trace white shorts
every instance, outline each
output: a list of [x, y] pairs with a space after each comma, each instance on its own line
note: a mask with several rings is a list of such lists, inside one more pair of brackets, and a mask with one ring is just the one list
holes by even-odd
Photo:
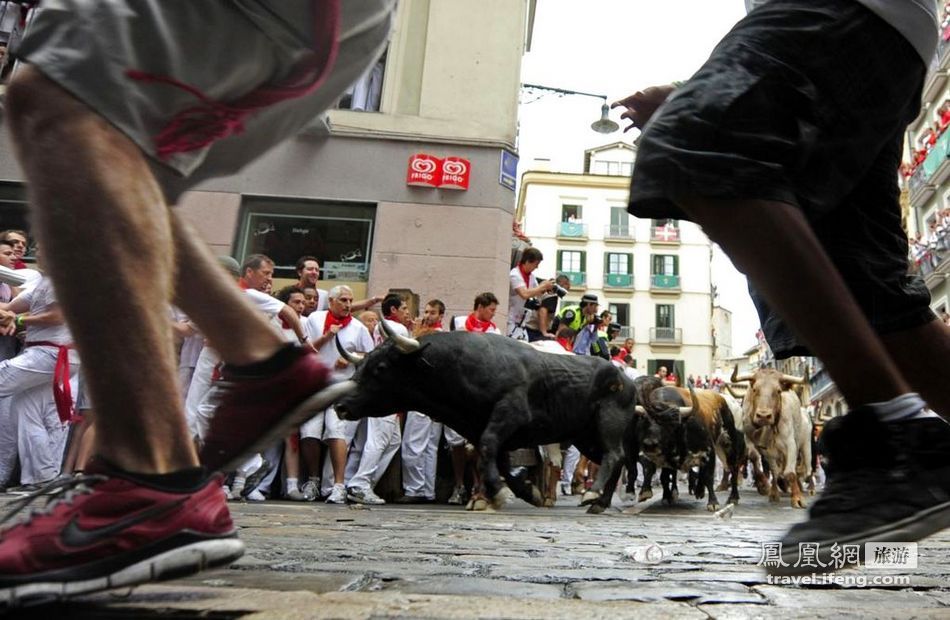
[[342, 420], [337, 414], [334, 408], [330, 407], [325, 412], [321, 412], [300, 426], [300, 439], [320, 439], [324, 441], [338, 439], [350, 442], [355, 434], [359, 421], [352, 421]]

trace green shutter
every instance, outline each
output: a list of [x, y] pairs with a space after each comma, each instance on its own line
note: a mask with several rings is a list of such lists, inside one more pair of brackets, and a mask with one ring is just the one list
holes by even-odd
[[557, 250], [557, 269], [559, 272], [563, 271], [563, 250]]
[[673, 273], [672, 275], [678, 276], [679, 274], [679, 267], [678, 269], [679, 263], [679, 259], [678, 255], [674, 255], [673, 258]]
[[582, 251], [580, 253], [580, 269], [581, 273], [586, 273], [586, 252]]

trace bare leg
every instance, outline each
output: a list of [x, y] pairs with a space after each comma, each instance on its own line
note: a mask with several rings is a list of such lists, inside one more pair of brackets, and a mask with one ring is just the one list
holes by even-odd
[[950, 369], [950, 328], [936, 318], [929, 323], [914, 329], [887, 334], [881, 338], [890, 355], [901, 369], [915, 391], [919, 393], [933, 410], [950, 420], [950, 391], [946, 384], [946, 372], [940, 372], [939, 368]]
[[852, 408], [873, 402], [883, 402], [912, 390], [864, 316], [844, 282], [799, 209], [786, 203], [757, 201], [714, 201], [703, 199], [684, 200], [681, 206], [730, 256], [738, 269], [748, 276], [765, 297], [817, 356], [821, 358]]
[[7, 109], [20, 163], [30, 183], [33, 212], [48, 271], [82, 359], [90, 393], [102, 421], [97, 432], [97, 452], [125, 470], [147, 473], [167, 473], [198, 464], [182, 413], [167, 305], [171, 297], [175, 257], [168, 211], [161, 192], [137, 146], [83, 104], [28, 66], [8, 88]]
[[284, 460], [287, 478], [300, 479], [300, 456], [299, 443], [295, 437], [289, 437], [285, 439]]
[[321, 453], [322, 446], [320, 440], [313, 438], [302, 438], [300, 442], [300, 453], [309, 478], [319, 478], [322, 472]]
[[[90, 420], [87, 428], [82, 436], [75, 466], [76, 471], [83, 471], [87, 466], [94, 453], [96, 430], [96, 426], [94, 421]], [[91, 410], [86, 413], [87, 417], [91, 414]]]
[[451, 447], [451, 455], [454, 479], [456, 487], [464, 487], [465, 483], [465, 471], [468, 458], [465, 444]]
[[347, 441], [340, 439], [329, 439], [327, 441], [334, 478], [334, 484], [343, 484], [346, 466], [348, 448]]

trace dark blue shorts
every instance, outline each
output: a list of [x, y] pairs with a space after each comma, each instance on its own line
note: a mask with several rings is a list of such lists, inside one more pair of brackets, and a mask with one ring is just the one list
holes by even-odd
[[[658, 110], [641, 137], [631, 186], [629, 212], [638, 217], [689, 219], [676, 204], [679, 197], [780, 201], [801, 208], [874, 328], [881, 334], [911, 328], [933, 320], [929, 292], [920, 277], [908, 275], [908, 241], [901, 224], [898, 177], [903, 131], [918, 113], [925, 68], [912, 45], [886, 22], [854, 0], [828, 0], [818, 3], [788, 0], [772, 0], [749, 14], [721, 41], [703, 67]], [[767, 340], [778, 358], [809, 353], [753, 291]], [[731, 216], [724, 205], [723, 218]]]

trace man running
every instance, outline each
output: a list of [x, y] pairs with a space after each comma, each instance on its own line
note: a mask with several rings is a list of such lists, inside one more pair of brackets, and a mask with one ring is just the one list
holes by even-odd
[[[231, 2], [165, 2], [157, 0], [47, 0], [18, 51], [28, 65], [16, 75], [6, 91], [5, 112], [21, 164], [29, 183], [34, 220], [61, 307], [83, 361], [87, 387], [97, 407], [96, 462], [86, 468], [87, 476], [61, 482], [60, 497], [45, 510], [16, 515], [25, 522], [5, 530], [0, 545], [0, 600], [18, 604], [175, 577], [232, 562], [243, 553], [220, 488], [220, 478], [202, 469], [187, 430], [178, 393], [167, 306], [172, 302], [190, 317], [227, 364], [222, 374], [229, 387], [205, 442], [200, 461], [210, 470], [228, 469], [248, 454], [284, 436], [289, 428], [335, 399], [339, 392], [326, 390], [328, 371], [311, 351], [284, 343], [221, 270], [207, 249], [168, 208], [187, 189], [202, 180], [234, 173], [284, 139], [291, 137], [338, 98], [384, 50], [392, 21], [393, 0], [235, 0]], [[143, 272], [150, 275], [149, 286], [141, 286]]]

